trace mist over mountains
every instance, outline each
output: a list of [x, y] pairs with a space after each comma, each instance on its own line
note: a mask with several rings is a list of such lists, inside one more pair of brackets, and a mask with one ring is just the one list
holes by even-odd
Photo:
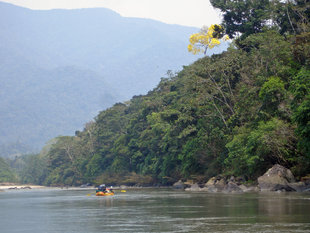
[[[125, 18], [114, 12], [104, 8], [69, 10], [32, 10], [0, 2], [0, 133], [0, 156], [16, 155], [20, 153], [28, 153], [39, 149], [50, 139], [59, 135], [71, 135], [103, 110], [117, 102], [124, 101], [135, 95], [144, 94], [155, 86], [168, 70], [179, 71], [183, 65], [187, 65], [198, 58], [187, 52], [188, 39], [190, 34], [198, 32], [198, 28], [170, 25], [149, 19]], [[220, 47], [211, 51], [215, 53], [222, 51], [224, 47]]]

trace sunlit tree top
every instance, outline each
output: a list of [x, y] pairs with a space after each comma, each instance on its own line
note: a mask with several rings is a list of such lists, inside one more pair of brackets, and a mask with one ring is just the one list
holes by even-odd
[[188, 51], [194, 54], [201, 53], [207, 54], [206, 53], [208, 48], [211, 49], [220, 44], [222, 39], [223, 40], [227, 40], [230, 38], [226, 35], [224, 35], [224, 28], [220, 25], [216, 24], [212, 24], [209, 28], [205, 26], [204, 25], [199, 33], [192, 34], [189, 39], [190, 43], [188, 46]]

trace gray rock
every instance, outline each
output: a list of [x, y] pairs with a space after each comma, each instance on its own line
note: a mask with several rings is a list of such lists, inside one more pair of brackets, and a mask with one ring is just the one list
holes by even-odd
[[247, 179], [243, 176], [240, 176], [235, 178], [235, 183], [239, 185], [240, 185], [246, 182]]
[[219, 184], [219, 181], [220, 177], [213, 177], [211, 178], [210, 178], [206, 184], [204, 186], [203, 191], [205, 191], [209, 192], [214, 193], [219, 191], [218, 187], [216, 187], [216, 183]]
[[278, 184], [274, 186], [270, 191], [274, 191], [289, 192], [296, 191], [296, 190], [288, 185], [284, 185]]
[[229, 180], [229, 181], [234, 182], [235, 182], [235, 177], [233, 176], [231, 176]]
[[229, 182], [228, 182], [227, 186], [226, 184], [223, 190], [223, 192], [230, 193], [242, 193], [243, 191], [237, 184], [231, 181]]
[[210, 179], [209, 180], [202, 189], [204, 191], [215, 193], [216, 192], [235, 193], [242, 193], [243, 191], [235, 182], [235, 177], [231, 176], [231, 177], [227, 179], [220, 176], [216, 177], [213, 177]]
[[290, 170], [280, 165], [276, 164], [271, 168], [262, 176], [258, 178], [258, 185], [262, 192], [263, 191], [274, 191], [275, 189], [281, 187], [276, 185], [282, 185], [282, 189], [284, 187], [288, 189], [290, 189], [286, 187], [290, 183], [295, 182], [295, 178]]
[[310, 174], [308, 174], [308, 175], [301, 178], [301, 181], [307, 185], [310, 185]]
[[216, 181], [214, 185], [218, 190], [219, 191], [223, 191], [225, 187], [227, 182], [226, 183], [226, 179], [222, 178], [221, 179]]
[[205, 187], [209, 187], [214, 185], [217, 180], [217, 178], [216, 177], [212, 177], [212, 179], [211, 177], [205, 185]]
[[185, 189], [185, 191], [201, 191], [201, 190], [200, 186], [196, 183], [193, 184], [188, 188]]
[[260, 191], [258, 187], [256, 186], [247, 186], [243, 184], [241, 184], [240, 186], [239, 184], [239, 188], [241, 188], [243, 192], [256, 192]]
[[292, 188], [296, 190], [298, 192], [308, 192], [306, 191], [310, 190], [310, 184], [308, 184], [304, 182], [297, 182], [293, 183], [289, 183], [288, 185]]
[[173, 184], [173, 188], [176, 189], [185, 189], [186, 185], [185, 187], [184, 181], [183, 183], [180, 179], [179, 181]]

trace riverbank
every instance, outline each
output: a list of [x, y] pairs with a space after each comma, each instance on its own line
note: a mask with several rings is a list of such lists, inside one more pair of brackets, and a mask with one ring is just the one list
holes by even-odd
[[259, 177], [256, 182], [251, 182], [256, 184], [249, 185], [246, 181], [244, 177], [224, 176], [220, 175], [213, 177], [203, 184], [193, 183], [189, 184], [181, 180], [174, 184], [174, 187], [179, 188], [185, 189], [187, 191], [204, 191], [212, 193], [216, 193], [220, 192], [225, 193], [233, 193], [256, 192], [305, 192], [310, 193], [310, 182], [309, 177], [303, 177], [301, 181], [296, 181], [295, 177], [290, 170], [278, 164], [276, 164], [271, 168], [263, 175]]
[[[45, 186], [29, 184], [25, 184], [7, 183], [0, 183], [0, 192], [4, 191], [13, 190], [22, 190], [41, 189], [45, 189], [64, 190], [95, 190], [98, 189], [94, 186], [88, 186], [84, 187], [83, 185], [81, 186]], [[159, 188], [174, 188], [171, 186], [165, 186], [161, 187], [155, 186], [157, 187], [151, 186], [146, 187], [142, 186], [130, 186], [122, 185], [118, 186], [112, 186], [113, 190], [126, 190], [131, 189], [129, 190], [140, 189]]]
[[[149, 185], [117, 185], [113, 186], [113, 190], [139, 189], [156, 188], [166, 188], [179, 189], [187, 191], [192, 191], [196, 192], [199, 191], [213, 193], [234, 193], [257, 192], [305, 192], [310, 193], [310, 176], [304, 177], [299, 181], [297, 181], [290, 170], [280, 165], [276, 164], [263, 175], [259, 177], [256, 182], [249, 183], [244, 177], [239, 177], [218, 175], [218, 176], [210, 178], [206, 183], [199, 183], [192, 180], [180, 180], [171, 186]], [[78, 187], [66, 186], [44, 186], [28, 184], [4, 183], [0, 183], [0, 191], [11, 190], [43, 189], [79, 190], [94, 190], [97, 188], [89, 184], [85, 184]]]
[[60, 186], [53, 186], [55, 187], [48, 186], [36, 185], [30, 184], [26, 184], [8, 183], [0, 183], [0, 193], [1, 191], [12, 190], [22, 190], [41, 189], [55, 189], [74, 190], [83, 190], [87, 189], [88, 190], [92, 190], [96, 188], [92, 186], [90, 186], [86, 188], [78, 187]]
[[31, 189], [39, 189], [48, 188], [45, 186], [37, 185], [27, 184], [23, 184], [7, 183], [0, 183], [0, 191], [10, 190], [14, 190]]

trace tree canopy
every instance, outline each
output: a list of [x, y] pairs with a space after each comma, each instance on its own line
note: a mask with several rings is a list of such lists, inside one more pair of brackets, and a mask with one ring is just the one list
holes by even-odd
[[215, 25], [211, 25], [208, 29], [205, 25], [199, 33], [192, 34], [189, 39], [190, 43], [188, 46], [188, 51], [194, 54], [200, 53], [201, 52], [205, 54], [206, 54], [207, 50], [207, 49], [211, 49], [220, 44], [222, 42], [220, 41], [223, 37], [223, 40], [227, 40], [229, 39], [228, 35], [224, 36], [223, 31], [224, 33], [224, 29], [221, 25], [213, 24]]

